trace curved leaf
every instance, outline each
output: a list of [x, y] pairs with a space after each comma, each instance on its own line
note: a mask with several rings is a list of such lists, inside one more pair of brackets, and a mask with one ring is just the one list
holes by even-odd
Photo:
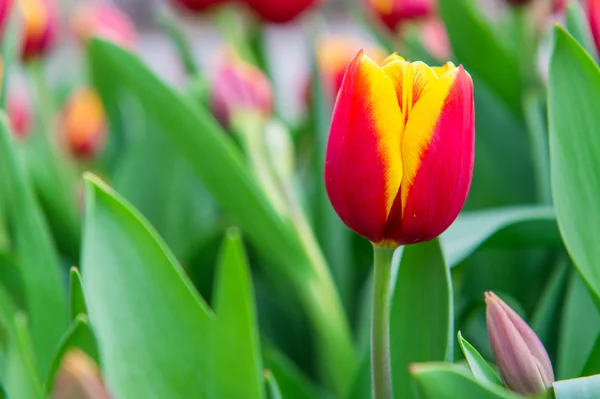
[[555, 382], [553, 385], [556, 399], [594, 399], [598, 397], [598, 392], [600, 392], [600, 375], [587, 377]]
[[502, 386], [504, 385], [498, 375], [491, 367], [488, 363], [470, 343], [463, 338], [460, 330], [458, 333], [458, 341], [462, 351], [474, 377], [479, 381]]
[[199, 296], [170, 251], [149, 224], [140, 214], [94, 176], [86, 175], [86, 210], [82, 262], [82, 275], [90, 319], [96, 335], [105, 377], [115, 396], [121, 398], [171, 398], [175, 399], [206, 398], [211, 387], [208, 353], [209, 336], [214, 316]]

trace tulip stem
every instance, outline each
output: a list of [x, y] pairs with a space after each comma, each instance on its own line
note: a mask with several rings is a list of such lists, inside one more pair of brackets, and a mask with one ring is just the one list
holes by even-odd
[[393, 395], [391, 374], [390, 351], [389, 324], [390, 314], [391, 278], [392, 260], [394, 249], [374, 246], [374, 268], [373, 291], [371, 337], [371, 360], [373, 391], [373, 399], [392, 399]]

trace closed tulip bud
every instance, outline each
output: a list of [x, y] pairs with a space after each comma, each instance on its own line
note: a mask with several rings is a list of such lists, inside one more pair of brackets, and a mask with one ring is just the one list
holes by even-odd
[[32, 126], [32, 110], [30, 101], [25, 90], [16, 91], [11, 89], [7, 98], [6, 110], [13, 135], [18, 140], [24, 140], [29, 136]]
[[45, 55], [51, 49], [55, 42], [58, 32], [59, 23], [57, 6], [54, 0], [15, 0], [18, 6], [22, 16], [23, 33], [22, 56], [25, 60]]
[[224, 3], [227, 1], [225, 0], [170, 0], [174, 5], [184, 10], [190, 11], [195, 13], [204, 11], [208, 9]]
[[94, 36], [109, 40], [126, 48], [131, 49], [135, 48], [136, 42], [136, 31], [133, 23], [129, 17], [120, 9], [111, 3], [107, 2], [94, 2], [90, 3], [84, 3], [77, 8], [71, 17], [70, 23], [73, 32], [80, 41], [85, 43]]
[[110, 399], [111, 397], [103, 381], [100, 371], [92, 359], [87, 354], [77, 349], [68, 352], [64, 357], [55, 382], [51, 398], [54, 399]]
[[552, 5], [552, 9], [553, 13], [558, 14], [562, 13], [566, 10], [568, 2], [568, 0], [554, 0]]
[[432, 55], [438, 59], [446, 59], [450, 58], [452, 51], [446, 28], [442, 21], [436, 17], [431, 17], [424, 21], [420, 28], [421, 29], [420, 34], [423, 47]]
[[260, 18], [268, 22], [277, 23], [281, 24], [290, 22], [296, 18], [305, 11], [315, 5], [321, 2], [322, 0], [249, 0], [242, 0], [249, 5]]
[[97, 93], [92, 88], [82, 88], [75, 91], [68, 100], [63, 111], [62, 120], [66, 142], [72, 154], [80, 158], [87, 158], [92, 157], [98, 154], [104, 145], [107, 127], [105, 114], [101, 100]]
[[553, 368], [549, 357], [543, 345], [534, 332], [520, 316], [492, 292], [485, 292], [485, 299], [487, 306], [486, 316], [488, 333], [493, 353], [496, 360], [500, 375], [507, 388], [522, 395], [534, 395], [542, 393], [554, 383]]
[[392, 31], [396, 31], [403, 22], [411, 21], [423, 18], [432, 14], [435, 8], [435, 0], [365, 0], [368, 9], [386, 26]]
[[225, 126], [231, 126], [233, 117], [238, 113], [250, 113], [261, 116], [267, 117], [271, 115], [273, 107], [273, 95], [271, 85], [266, 75], [259, 69], [233, 56], [225, 58], [218, 68], [211, 88], [211, 99], [213, 112], [217, 119]]
[[325, 162], [325, 184], [333, 207], [347, 226], [377, 245], [392, 247], [429, 240], [439, 235], [454, 221], [465, 202], [470, 186], [474, 160], [474, 109], [472, 77], [461, 67], [448, 63], [441, 67], [431, 67], [421, 62], [410, 63], [393, 54], [380, 66], [360, 51], [349, 65], [334, 108]]

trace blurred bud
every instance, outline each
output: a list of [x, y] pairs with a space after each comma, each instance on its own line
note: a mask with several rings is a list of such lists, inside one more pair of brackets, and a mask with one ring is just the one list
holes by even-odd
[[553, 13], [558, 14], [562, 14], [566, 9], [568, 4], [568, 0], [553, 0], [552, 9]]
[[62, 120], [66, 141], [69, 148], [73, 155], [82, 158], [92, 157], [98, 154], [102, 148], [104, 144], [107, 128], [105, 115], [101, 99], [93, 89], [85, 87], [75, 91], [68, 100], [63, 111]]
[[12, 6], [13, 2], [13, 0], [4, 0], [0, 1], [0, 37], [2, 37], [4, 30], [5, 25], [6, 25], [9, 14], [9, 11]]
[[248, 4], [260, 18], [268, 22], [277, 23], [288, 23], [296, 18], [305, 11], [318, 3], [322, 2], [322, 0], [241, 0]]
[[22, 55], [23, 59], [27, 60], [31, 58], [45, 55], [51, 48], [56, 40], [59, 26], [58, 11], [55, 0], [15, 0], [21, 13], [24, 32], [23, 40]]
[[588, 0], [586, 6], [586, 12], [591, 32], [597, 49], [600, 54], [600, 0]]
[[204, 11], [209, 8], [222, 4], [226, 2], [226, 0], [170, 0], [174, 5], [185, 10], [195, 12], [199, 12]]
[[510, 5], [515, 6], [519, 6], [524, 5], [530, 2], [532, 0], [506, 0]]
[[93, 2], [81, 4], [72, 15], [70, 22], [72, 30], [78, 39], [84, 43], [88, 41], [91, 37], [96, 36], [112, 41], [126, 48], [131, 49], [135, 48], [136, 42], [136, 31], [133, 23], [129, 17], [120, 9], [111, 3], [107, 2]]
[[[317, 64], [325, 90], [331, 93], [331, 101], [334, 101], [341, 87], [346, 70], [350, 62], [361, 48], [377, 63], [381, 63], [387, 56], [384, 50], [376, 45], [364, 43], [355, 38], [347, 36], [323, 36], [318, 39], [316, 43], [316, 48]], [[307, 99], [311, 99], [311, 82], [307, 87]]]
[[62, 360], [61, 367], [57, 375], [51, 399], [110, 399], [111, 397], [104, 383], [99, 369], [90, 357], [80, 350], [75, 349], [68, 352]]
[[420, 28], [421, 41], [425, 49], [432, 55], [438, 59], [447, 59], [451, 58], [452, 50], [445, 26], [441, 20], [437, 17], [432, 16], [424, 21]]
[[231, 126], [233, 114], [244, 112], [266, 117], [271, 115], [273, 107], [273, 95], [271, 85], [266, 75], [258, 68], [234, 56], [230, 55], [225, 57], [218, 68], [212, 85], [211, 98], [213, 112], [217, 119], [225, 126]]
[[516, 312], [492, 292], [485, 292], [485, 299], [487, 307], [486, 316], [488, 333], [493, 353], [501, 376], [507, 388], [520, 394], [527, 395], [533, 395], [542, 393], [555, 382], [552, 365], [544, 346], [534, 332]]
[[10, 124], [14, 137], [18, 140], [22, 140], [28, 137], [31, 131], [32, 125], [32, 107], [28, 96], [26, 90], [22, 89], [16, 90], [10, 89], [7, 98], [6, 108]]
[[370, 9], [379, 20], [392, 31], [396, 31], [403, 22], [424, 18], [432, 14], [435, 8], [435, 0], [365, 0], [368, 9]]

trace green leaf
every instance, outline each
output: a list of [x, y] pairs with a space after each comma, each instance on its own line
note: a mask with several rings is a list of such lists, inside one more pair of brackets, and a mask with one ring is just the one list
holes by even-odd
[[598, 397], [598, 392], [600, 392], [600, 375], [586, 377], [555, 382], [553, 385], [556, 399], [594, 399]]
[[558, 361], [555, 365], [557, 380], [580, 377], [595, 343], [600, 334], [600, 313], [597, 309], [588, 291], [578, 275], [573, 275], [569, 283], [567, 294], [562, 314], [559, 337], [558, 354]]
[[555, 216], [552, 208], [543, 206], [523, 206], [481, 211], [463, 212], [456, 221], [441, 237], [441, 241], [445, 256], [451, 268], [467, 258], [482, 246], [501, 248], [521, 248], [545, 246], [558, 247], [562, 246], [562, 241], [557, 228]]
[[326, 393], [321, 391], [315, 387], [307, 377], [283, 354], [270, 344], [263, 344], [263, 355], [265, 364], [265, 368], [271, 371], [275, 377], [282, 394], [285, 399], [308, 399], [321, 398], [325, 399], [330, 397]]
[[519, 399], [521, 397], [506, 390], [494, 384], [481, 383], [476, 380], [466, 371], [462, 368], [455, 365], [430, 363], [432, 364], [416, 364], [411, 367], [411, 373], [416, 383], [422, 399], [454, 399], [458, 398], [497, 399]]
[[9, 345], [6, 357], [5, 373], [3, 383], [7, 394], [9, 398], [41, 399], [44, 397], [41, 381], [36, 369], [36, 362], [31, 339], [28, 331], [26, 318], [23, 313], [17, 313], [14, 317], [14, 321], [11, 321]]
[[[213, 339], [211, 356], [213, 364], [214, 381], [213, 386], [214, 391], [212, 397], [221, 398], [259, 399], [265, 396], [263, 371], [260, 344], [250, 271], [239, 233], [236, 229], [230, 229], [227, 234], [220, 258], [216, 283], [216, 291], [214, 301], [214, 308], [217, 318], [213, 331]], [[230, 381], [236, 381], [233, 385]]]
[[585, 366], [582, 373], [581, 372], [582, 376], [589, 376], [593, 375], [600, 374], [600, 335], [599, 335], [592, 349], [588, 358]]
[[493, 28], [493, 24], [489, 21], [476, 9], [474, 0], [439, 0], [438, 5], [440, 14], [446, 26], [453, 50], [458, 61], [464, 65], [467, 71], [481, 79], [488, 86], [507, 104], [514, 114], [521, 115], [522, 110], [521, 101], [521, 80], [518, 55], [512, 51], [505, 43], [500, 41], [501, 36]]
[[82, 256], [82, 275], [90, 319], [96, 335], [106, 379], [115, 396], [121, 398], [206, 398], [211, 388], [208, 353], [209, 336], [214, 316], [187, 278], [173, 255], [147, 221], [135, 210], [96, 177], [86, 175], [86, 209], [84, 238]]
[[267, 393], [268, 391], [267, 399], [283, 399], [283, 397], [280, 389], [276, 379], [271, 371], [267, 370], [264, 374], [265, 374], [265, 381], [267, 385]]
[[574, 2], [568, 2], [566, 17], [566, 25], [568, 30], [582, 47], [597, 61], [598, 59], [598, 54], [595, 46], [594, 41], [589, 25], [588, 20], [582, 5], [580, 2], [572, 1]]
[[558, 26], [555, 30], [555, 44], [550, 66], [549, 91], [550, 145], [552, 191], [558, 223], [567, 249], [587, 286], [592, 292], [594, 298], [600, 307], [600, 270], [597, 266], [597, 262], [600, 257], [600, 248], [596, 239], [600, 234], [600, 208], [598, 204], [600, 197], [600, 170], [597, 165], [600, 154], [600, 137], [597, 133], [597, 117], [595, 110], [600, 109], [600, 71], [594, 61], [572, 37]]
[[42, 375], [48, 370], [56, 345], [67, 326], [67, 305], [64, 285], [62, 281], [60, 261], [47, 226], [37, 202], [8, 127], [6, 118], [3, 114], [0, 118], [0, 162], [4, 162], [9, 198], [9, 216], [14, 227], [14, 239], [19, 259], [19, 267], [25, 291], [32, 338], [39, 369]]
[[337, 293], [319, 249], [313, 243], [315, 238], [307, 227], [300, 232], [287, 220], [282, 220], [266, 198], [233, 142], [208, 112], [169, 87], [146, 68], [136, 56], [109, 42], [96, 38], [91, 41], [89, 52], [93, 68], [102, 69], [116, 77], [134, 93], [148, 113], [171, 139], [215, 199], [243, 230], [252, 244], [266, 258], [267, 272], [280, 278], [293, 287], [312, 323], [316, 333], [319, 358], [326, 381], [335, 386], [338, 392], [345, 391], [356, 364], [349, 326]]
[[99, 360], [98, 350], [95, 338], [90, 328], [87, 316], [84, 314], [79, 314], [73, 321], [60, 343], [57, 351], [54, 357], [53, 362], [45, 382], [45, 391], [47, 395], [51, 394], [57, 374], [60, 370], [64, 356], [73, 348], [78, 348], [87, 354], [98, 364]]
[[83, 314], [87, 314], [87, 308], [83, 291], [81, 276], [78, 269], [75, 267], [70, 268], [70, 295], [69, 299], [70, 311], [70, 319], [75, 320], [78, 315]]
[[460, 330], [458, 333], [458, 341], [462, 351], [474, 377], [479, 381], [502, 386], [503, 384], [497, 373], [492, 368], [488, 363], [470, 343], [462, 337]]
[[406, 246], [403, 250], [392, 300], [390, 323], [391, 360], [394, 395], [399, 398], [412, 398], [412, 393], [409, 372], [409, 365], [416, 362], [443, 361], [452, 358], [453, 326], [452, 292], [449, 271], [444, 259], [439, 241], [435, 239], [421, 244]]

